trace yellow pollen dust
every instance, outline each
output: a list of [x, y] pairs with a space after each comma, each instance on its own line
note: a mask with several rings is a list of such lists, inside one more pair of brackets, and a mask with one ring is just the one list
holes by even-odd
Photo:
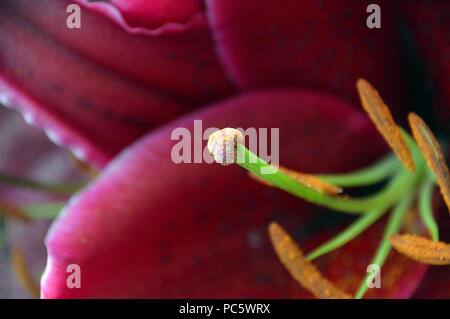
[[[328, 195], [336, 196], [343, 192], [341, 188], [326, 182], [320, 179], [313, 174], [309, 174], [301, 173], [281, 166], [277, 169], [283, 173], [296, 180], [300, 183], [305, 185], [315, 190]], [[273, 185], [259, 176], [255, 174], [250, 172], [249, 175], [251, 178], [265, 185], [273, 187]]]
[[32, 297], [39, 298], [40, 294], [39, 284], [32, 277], [26, 265], [22, 251], [12, 246], [11, 255], [11, 263], [16, 277], [19, 282], [27, 291]]
[[302, 252], [289, 235], [281, 226], [274, 222], [269, 225], [269, 233], [272, 244], [280, 260], [294, 279], [317, 298], [324, 299], [350, 299], [351, 295], [343, 291], [342, 291], [321, 275], [315, 266], [305, 258]]
[[430, 169], [434, 172], [443, 197], [450, 212], [450, 176], [448, 167], [446, 163], [438, 142], [434, 135], [424, 121], [419, 116], [414, 113], [410, 113], [408, 118], [413, 135], [419, 147], [425, 158]]
[[442, 242], [436, 242], [426, 238], [408, 234], [402, 235], [396, 234], [390, 236], [389, 240], [392, 245], [397, 251], [414, 260], [423, 263], [433, 265], [450, 265], [450, 245]]
[[359, 79], [357, 82], [357, 88], [362, 105], [364, 109], [368, 114], [370, 118], [384, 138], [393, 150], [399, 159], [408, 170], [414, 171], [414, 162], [411, 154], [406, 142], [394, 120], [388, 106], [386, 105], [376, 89], [367, 81], [363, 79]]

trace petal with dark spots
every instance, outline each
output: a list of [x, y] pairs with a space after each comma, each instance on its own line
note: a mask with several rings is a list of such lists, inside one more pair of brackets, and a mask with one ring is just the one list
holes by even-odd
[[[278, 260], [270, 244], [266, 230], [271, 220], [283, 223], [294, 236], [301, 231], [314, 231], [309, 224], [317, 218], [328, 219], [343, 215], [322, 211], [281, 191], [256, 183], [237, 165], [226, 167], [216, 164], [174, 164], [171, 158], [171, 149], [178, 141], [171, 141], [171, 132], [177, 128], [185, 128], [194, 133], [193, 121], [202, 119], [202, 129], [231, 127], [280, 128], [280, 164], [308, 173], [341, 172], [358, 168], [374, 161], [386, 151], [385, 144], [367, 119], [350, 105], [332, 97], [304, 91], [290, 90], [273, 90], [243, 95], [214, 105], [183, 118], [147, 135], [113, 160], [90, 186], [71, 200], [64, 213], [53, 225], [46, 239], [49, 257], [46, 271], [42, 279], [42, 293], [45, 298], [120, 297], [163, 298], [167, 297], [212, 298], [247, 297], [260, 298], [267, 297], [288, 298], [311, 297], [289, 275]], [[346, 266], [350, 254], [358, 260], [355, 276], [349, 279], [350, 287], [356, 288], [365, 274], [365, 269], [373, 251], [366, 251], [367, 237], [355, 240], [353, 247], [330, 259], [319, 259], [318, 267], [324, 275], [336, 282], [338, 275], [342, 275], [340, 285], [356, 268]], [[404, 296], [410, 293], [421, 276], [414, 263], [407, 263], [396, 279], [410, 284], [391, 294], [386, 290], [387, 297]], [[67, 289], [67, 264], [78, 264], [81, 268], [81, 289]], [[311, 236], [304, 236], [301, 246], [311, 250]], [[395, 258], [389, 266], [394, 271], [399, 265]], [[377, 237], [382, 232], [377, 228], [368, 238]], [[326, 260], [340, 263], [340, 267]], [[201, 145], [206, 147], [206, 138]]]
[[392, 1], [378, 1], [382, 14], [382, 29], [369, 29], [366, 25], [366, 20], [369, 15], [366, 10], [371, 1], [338, 1], [332, 0], [310, 1], [287, 0], [281, 5], [277, 0], [207, 0], [207, 12], [221, 57], [231, 77], [239, 87], [244, 88], [292, 86], [300, 86], [321, 89], [338, 94], [357, 102], [354, 85], [359, 77], [365, 77], [378, 88], [390, 107], [397, 110], [402, 109], [401, 97], [403, 93], [401, 63], [397, 48], [398, 42]]
[[20, 1], [3, 1], [0, 6], [0, 91], [4, 99], [19, 107], [30, 120], [50, 131], [50, 135], [62, 144], [71, 147], [76, 153], [101, 166], [124, 147], [149, 130], [191, 109], [219, 96], [224, 96], [231, 90], [217, 61], [204, 19], [198, 19], [189, 25], [170, 28], [154, 34], [142, 32], [132, 34], [104, 15], [87, 7], [82, 7], [82, 29], [67, 29], [65, 8], [70, 1]]

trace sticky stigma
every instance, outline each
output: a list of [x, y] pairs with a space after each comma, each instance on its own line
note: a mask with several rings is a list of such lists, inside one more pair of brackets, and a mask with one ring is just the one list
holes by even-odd
[[223, 165], [229, 165], [235, 163], [237, 160], [237, 146], [244, 143], [244, 137], [242, 133], [238, 130], [233, 128], [225, 128], [215, 132], [209, 136], [208, 144], [207, 146], [209, 151], [213, 156], [215, 161]]

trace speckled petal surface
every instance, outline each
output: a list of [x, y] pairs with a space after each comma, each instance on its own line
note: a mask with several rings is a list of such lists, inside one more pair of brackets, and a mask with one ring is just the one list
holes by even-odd
[[297, 86], [319, 88], [356, 101], [357, 97], [354, 89], [357, 78], [364, 77], [375, 85], [393, 109], [401, 109], [403, 92], [401, 62], [398, 52], [398, 42], [392, 1], [378, 1], [382, 12], [382, 29], [370, 29], [365, 25], [370, 13], [366, 13], [367, 6], [373, 1], [339, 1], [331, 0], [309, 1], [287, 0], [281, 5], [277, 0], [207, 0], [207, 13], [218, 47], [218, 51], [228, 72], [237, 85], [242, 88]]
[[[294, 282], [278, 260], [268, 240], [267, 227], [270, 221], [277, 221], [294, 234], [303, 250], [308, 251], [339, 228], [332, 220], [339, 220], [343, 215], [321, 210], [278, 190], [261, 185], [248, 177], [246, 172], [236, 166], [224, 167], [218, 164], [174, 164], [171, 159], [171, 149], [178, 141], [171, 141], [171, 132], [177, 128], [185, 128], [194, 133], [193, 121], [201, 119], [203, 129], [231, 127], [280, 128], [280, 164], [304, 172], [340, 172], [354, 169], [370, 163], [386, 151], [386, 146], [366, 117], [353, 107], [338, 99], [312, 92], [293, 90], [274, 90], [244, 95], [217, 104], [173, 122], [146, 136], [114, 159], [90, 186], [72, 199], [62, 216], [54, 223], [46, 239], [49, 256], [46, 271], [41, 281], [43, 298], [113, 297], [168, 298], [178, 297], [197, 298], [202, 297], [307, 298], [311, 296]], [[319, 260], [317, 264], [324, 274], [352, 293], [366, 272], [358, 266], [371, 259], [372, 248], [366, 249], [367, 241], [379, 237], [380, 229], [376, 228], [341, 251]], [[408, 296], [422, 276], [416, 265], [394, 256], [389, 266], [391, 270], [402, 269], [396, 278], [400, 290], [384, 290], [384, 297]], [[68, 289], [66, 285], [67, 274], [66, 269], [69, 264], [78, 264], [81, 268], [81, 289]], [[331, 229], [324, 235], [312, 236], [313, 225], [318, 218], [326, 221]], [[345, 273], [340, 280], [335, 279]]]
[[205, 19], [200, 15], [185, 24], [170, 25], [154, 30], [129, 27], [120, 16], [120, 12], [110, 4], [104, 3], [89, 4], [81, 0], [81, 29], [69, 29], [66, 25], [66, 7], [71, 1], [61, 0], [19, 1], [3, 1], [0, 5], [0, 94], [4, 103], [18, 107], [30, 122], [42, 127], [59, 143], [69, 147], [83, 159], [101, 166], [125, 146], [151, 129], [211, 100], [228, 94], [232, 90], [225, 77], [216, 57]]

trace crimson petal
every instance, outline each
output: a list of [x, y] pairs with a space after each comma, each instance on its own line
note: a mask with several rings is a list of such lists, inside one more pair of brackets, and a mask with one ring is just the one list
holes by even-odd
[[398, 109], [402, 107], [401, 97], [403, 92], [401, 71], [398, 67], [402, 64], [397, 51], [396, 25], [391, 1], [379, 1], [382, 14], [382, 29], [369, 29], [366, 25], [366, 20], [369, 15], [365, 10], [372, 1], [338, 1], [332, 0], [310, 1], [286, 0], [282, 5], [276, 0], [206, 0], [208, 15], [221, 56], [232, 79], [242, 88], [293, 86], [304, 86], [323, 89], [356, 101], [355, 84], [358, 77], [364, 77], [376, 86], [391, 107]]
[[[215, 55], [205, 19], [200, 16], [186, 25], [168, 26], [159, 30], [133, 29], [123, 22], [119, 23], [119, 12], [112, 5], [104, 3], [88, 4], [82, 1], [81, 29], [70, 29], [66, 27], [66, 6], [73, 1], [59, 0], [36, 1], [19, 0], [15, 1], [2, 1], [0, 9], [0, 89], [2, 100], [20, 107], [32, 122], [49, 130], [49, 134], [59, 142], [76, 150], [78, 154], [100, 166], [124, 147], [150, 129], [180, 115], [193, 107], [215, 98], [226, 95], [231, 89], [224, 76]], [[116, 20], [109, 19], [114, 12]]]
[[[304, 91], [292, 90], [276, 90], [243, 95], [220, 103], [172, 123], [148, 135], [126, 150], [106, 167], [97, 180], [71, 201], [60, 218], [54, 223], [46, 240], [49, 255], [46, 271], [42, 279], [42, 293], [45, 298], [116, 297], [190, 297], [255, 297], [311, 297], [293, 281], [277, 259], [268, 240], [267, 227], [269, 222], [275, 220], [286, 226], [289, 231], [296, 229], [311, 230], [306, 224], [317, 217], [328, 219], [334, 213], [321, 211], [281, 191], [256, 183], [238, 166], [223, 167], [217, 164], [173, 164], [170, 151], [177, 141], [171, 141], [171, 132], [176, 128], [186, 128], [193, 133], [193, 121], [201, 118], [204, 130], [211, 127], [280, 128], [280, 161], [282, 165], [310, 173], [346, 171], [370, 163], [386, 150], [386, 146], [367, 119], [348, 104], [335, 98]], [[81, 289], [69, 289], [66, 285], [68, 264], [78, 264], [81, 269]], [[357, 241], [362, 260], [370, 261], [370, 252], [361, 248], [367, 244], [366, 239]], [[421, 276], [410, 277], [411, 272], [402, 272], [398, 280], [416, 283]], [[361, 281], [366, 269], [359, 269], [356, 278]], [[416, 263], [407, 264], [407, 269], [414, 269]], [[404, 291], [387, 296], [404, 296]], [[399, 266], [395, 258], [392, 267]], [[345, 264], [345, 258], [341, 255], [339, 259]], [[335, 271], [329, 268], [325, 274]]]

